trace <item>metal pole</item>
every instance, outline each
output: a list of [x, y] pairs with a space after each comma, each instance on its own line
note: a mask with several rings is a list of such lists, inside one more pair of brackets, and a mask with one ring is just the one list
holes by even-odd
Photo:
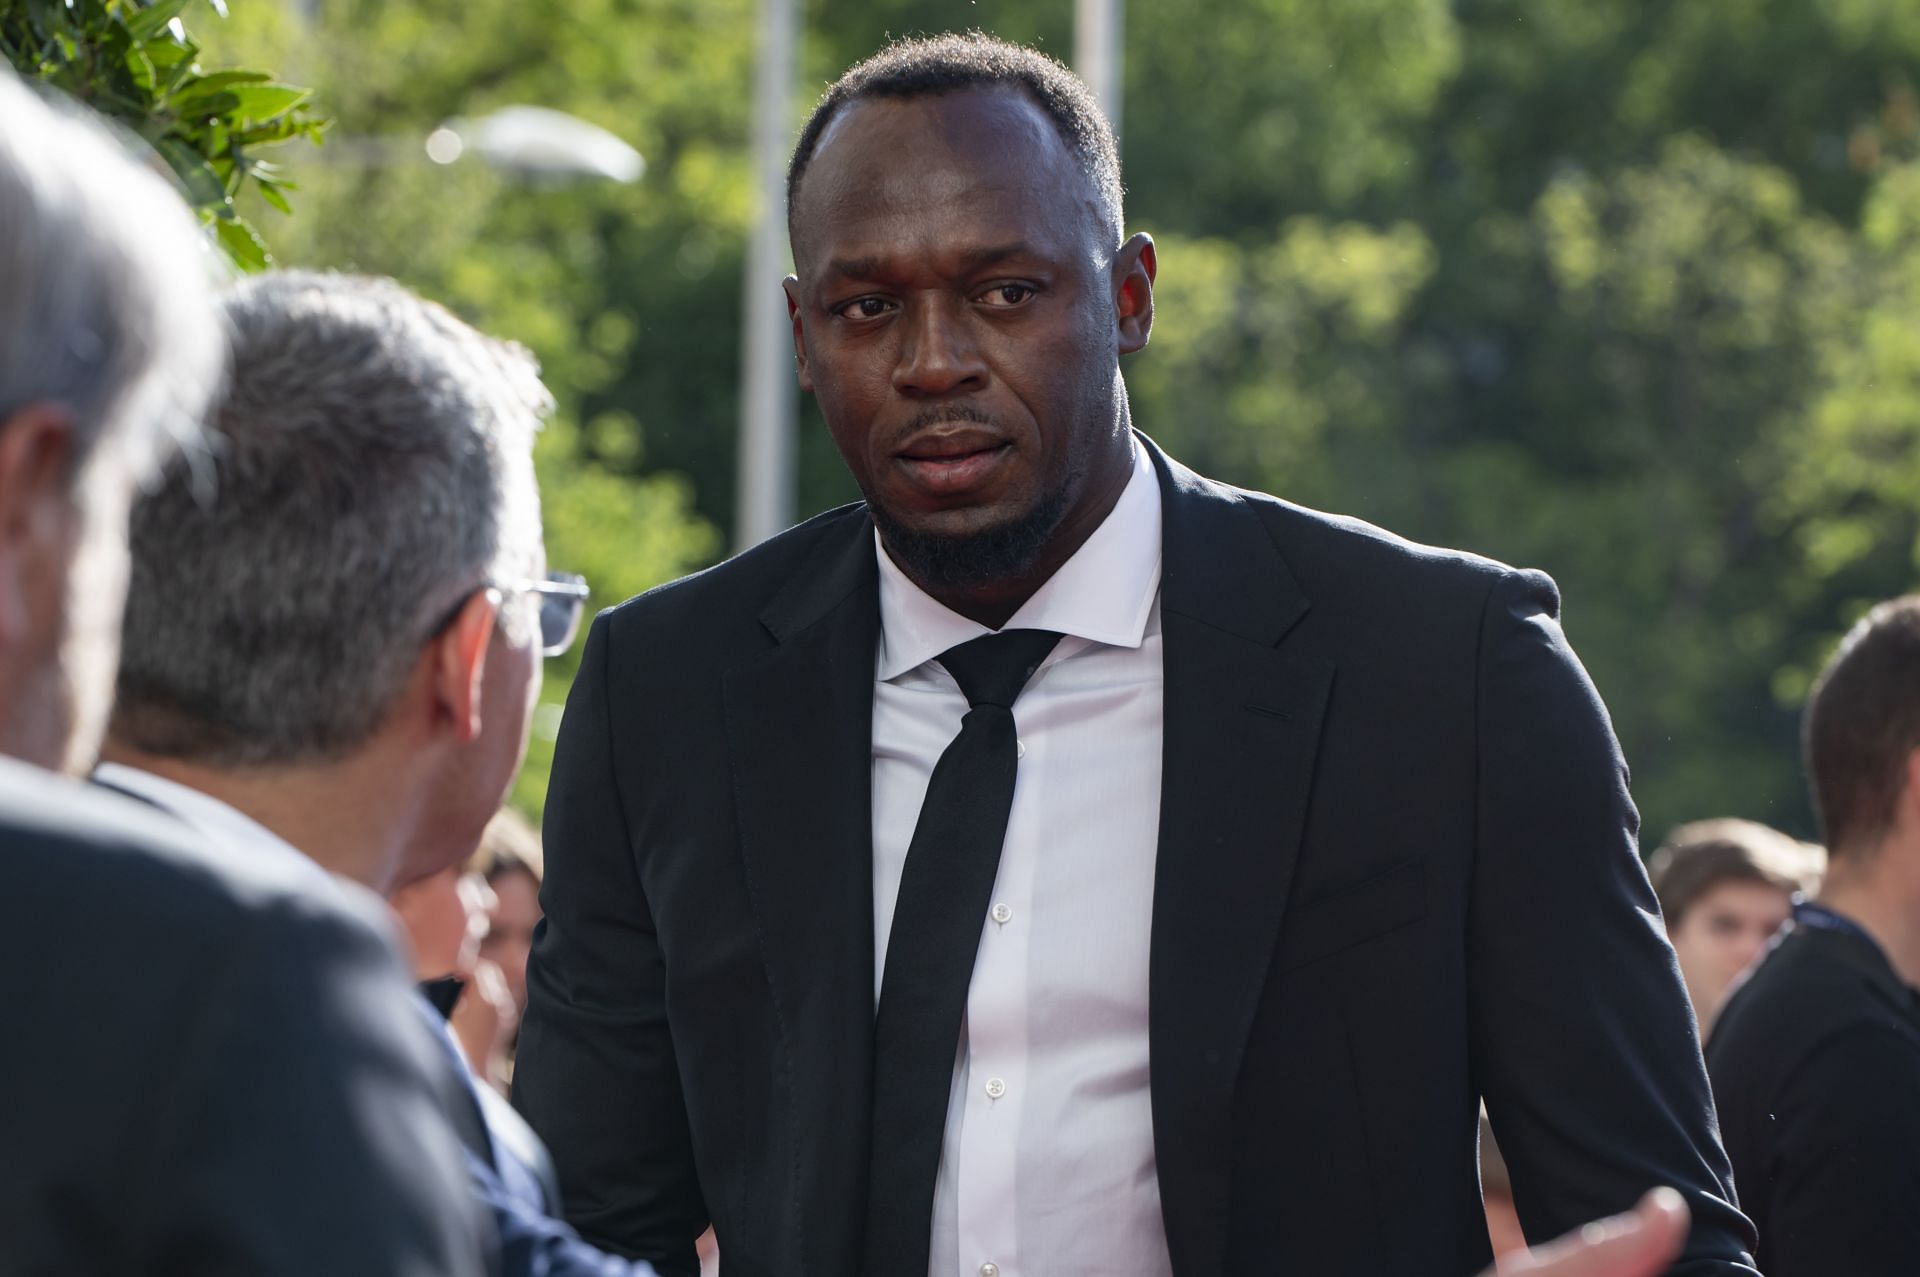
[[788, 271], [785, 195], [785, 165], [791, 138], [788, 112], [794, 91], [795, 0], [760, 0], [760, 41], [754, 111], [754, 174], [760, 195], [758, 217], [751, 234], [743, 287], [743, 359], [741, 384], [735, 532], [736, 549], [745, 549], [781, 531], [794, 521], [797, 396], [789, 322], [779, 282]]
[[1105, 113], [1117, 139], [1120, 133], [1124, 86], [1123, 38], [1124, 0], [1075, 0], [1074, 61], [1076, 71], [1089, 87]]

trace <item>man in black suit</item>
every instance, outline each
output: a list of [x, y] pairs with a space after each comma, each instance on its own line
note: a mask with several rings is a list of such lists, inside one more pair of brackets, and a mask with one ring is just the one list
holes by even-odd
[[128, 501], [160, 455], [191, 438], [218, 380], [223, 351], [198, 227], [173, 193], [93, 123], [41, 101], [0, 68], [0, 747], [0, 1024], [0, 1274], [67, 1273], [436, 1277], [483, 1272], [485, 1233], [458, 1187], [459, 1164], [377, 905], [351, 897], [305, 861], [257, 859], [189, 838], [149, 809], [53, 774], [90, 764], [111, 695], [126, 577]]
[[1485, 1094], [1530, 1236], [1547, 1237], [1670, 1183], [1685, 1192], [1695, 1226], [1675, 1273], [1751, 1274], [1688, 1010], [1634, 844], [1636, 820], [1603, 706], [1561, 637], [1548, 578], [1396, 538], [1194, 475], [1133, 430], [1117, 361], [1148, 342], [1156, 259], [1146, 235], [1123, 239], [1113, 137], [1081, 84], [1049, 59], [981, 36], [896, 45], [845, 75], [814, 112], [789, 169], [795, 276], [786, 280], [799, 372], [867, 499], [598, 618], [570, 699], [549, 796], [544, 924], [531, 962], [516, 1098], [552, 1148], [579, 1228], [676, 1276], [693, 1273], [693, 1239], [711, 1220], [729, 1277], [829, 1277], [1473, 1273], [1489, 1258], [1474, 1160], [1478, 1102]]
[[1815, 686], [1805, 709], [1805, 756], [1829, 854], [1827, 876], [1816, 901], [1798, 904], [1791, 927], [1726, 1004], [1708, 1041], [1707, 1060], [1740, 1193], [1759, 1230], [1758, 1260], [1770, 1277], [1888, 1277], [1920, 1271], [1920, 972], [1920, 595], [1877, 606], [1850, 632]]

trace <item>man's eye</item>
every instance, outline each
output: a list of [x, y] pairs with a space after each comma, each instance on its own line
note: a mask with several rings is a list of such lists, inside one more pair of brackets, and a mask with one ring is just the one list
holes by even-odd
[[990, 307], [1007, 308], [1018, 306], [1031, 299], [1037, 291], [1030, 286], [1018, 283], [996, 284], [981, 295], [981, 301]]
[[894, 304], [885, 299], [874, 297], [862, 297], [843, 304], [836, 308], [835, 313], [845, 318], [856, 319], [871, 319], [880, 317], [890, 312]]

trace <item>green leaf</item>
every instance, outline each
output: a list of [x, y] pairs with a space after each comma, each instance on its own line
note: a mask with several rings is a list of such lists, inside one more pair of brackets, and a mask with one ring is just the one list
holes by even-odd
[[278, 184], [265, 180], [257, 182], [257, 188], [263, 200], [283, 214], [291, 215], [292, 209]]
[[215, 228], [220, 244], [232, 261], [247, 273], [254, 273], [268, 269], [273, 260], [263, 240], [243, 218], [233, 217], [217, 221]]
[[185, 82], [192, 72], [192, 58], [197, 51], [193, 46], [180, 44], [172, 41], [155, 41], [145, 46], [143, 52], [159, 73], [161, 82], [169, 92]]
[[183, 119], [202, 121], [218, 120], [235, 112], [238, 107], [238, 99], [230, 92], [215, 92], [183, 100], [177, 95], [170, 104], [171, 109]]
[[28, 20], [36, 37], [44, 44], [52, 41], [58, 33], [71, 31], [71, 19], [65, 7], [56, 0], [28, 0], [27, 9]]
[[144, 50], [138, 46], [130, 46], [123, 56], [123, 64], [137, 87], [146, 93], [152, 94], [157, 86], [158, 78], [155, 66]]
[[266, 83], [272, 78], [267, 73], [247, 70], [230, 70], [194, 77], [182, 85], [174, 96], [173, 101], [176, 109], [202, 98], [210, 97], [237, 86]]
[[238, 100], [237, 112], [245, 118], [262, 121], [276, 119], [298, 106], [312, 95], [310, 89], [277, 84], [235, 87], [232, 92]]
[[157, 0], [149, 6], [126, 18], [126, 30], [138, 42], [146, 42], [155, 39], [162, 30], [187, 7], [191, 0]]
[[189, 200], [198, 209], [209, 211], [228, 205], [228, 195], [225, 184], [209, 164], [206, 157], [177, 139], [164, 137], [157, 142], [159, 151], [185, 186]]

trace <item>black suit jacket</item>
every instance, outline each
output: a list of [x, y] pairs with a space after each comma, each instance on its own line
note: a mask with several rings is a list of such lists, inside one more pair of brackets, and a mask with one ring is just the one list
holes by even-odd
[[1738, 1187], [1760, 1233], [1757, 1259], [1769, 1277], [1909, 1277], [1920, 1270], [1920, 996], [1901, 982], [1872, 941], [1845, 932], [1799, 927], [1789, 932], [1723, 1008], [1708, 1042], [1707, 1059]]
[[[1475, 1167], [1478, 1096], [1485, 1092], [1530, 1234], [1542, 1237], [1627, 1206], [1657, 1183], [1686, 1192], [1697, 1222], [1680, 1274], [1744, 1273], [1751, 1229], [1734, 1208], [1690, 1015], [1639, 859], [1625, 772], [1602, 705], [1559, 633], [1551, 581], [1209, 482], [1152, 451], [1163, 492], [1164, 769], [1150, 957], [1151, 1090], [1164, 1225], [1178, 1276], [1470, 1274], [1489, 1259]], [[877, 594], [872, 522], [860, 505], [825, 514], [722, 566], [644, 595], [596, 620], [560, 735], [547, 811], [546, 923], [534, 946], [517, 1099], [553, 1150], [576, 1224], [591, 1238], [688, 1275], [695, 1233], [713, 1220], [728, 1277], [841, 1277], [857, 1270], [867, 1161], [873, 978], [869, 775]]]
[[382, 930], [387, 923], [342, 892], [315, 889], [313, 866], [244, 857], [191, 841], [174, 821], [135, 802], [10, 762], [0, 762], [0, 1138], [0, 1274], [362, 1277], [463, 1277], [483, 1271], [485, 1234], [466, 1193], [458, 1152], [432, 1089], [405, 976]]

